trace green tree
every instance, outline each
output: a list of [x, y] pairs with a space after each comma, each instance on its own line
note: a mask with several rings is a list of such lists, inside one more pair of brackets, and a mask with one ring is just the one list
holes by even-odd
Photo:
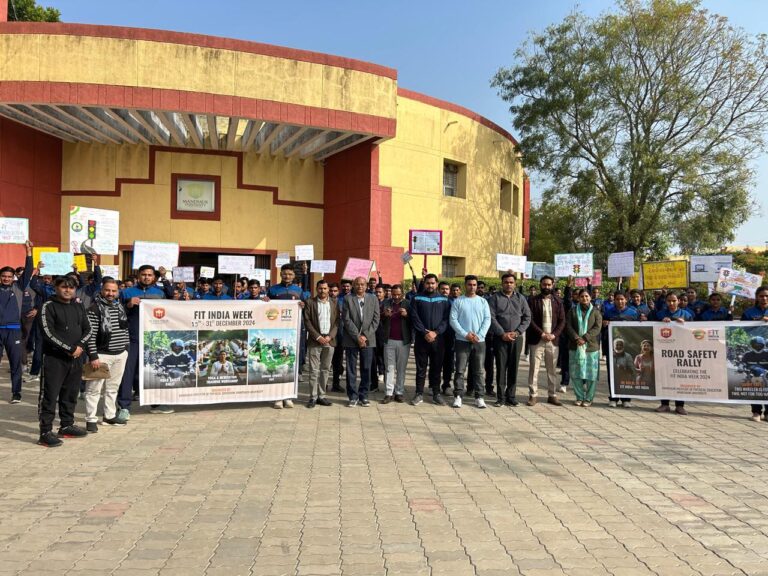
[[536, 33], [516, 52], [517, 64], [500, 70], [492, 81], [514, 116], [514, 126], [521, 136], [524, 163], [551, 179], [550, 200], [567, 198], [582, 204], [588, 197], [589, 238], [607, 251], [635, 250], [642, 257], [659, 256], [673, 244], [690, 253], [715, 250], [732, 239], [735, 228], [747, 218], [751, 204], [749, 190], [754, 180], [750, 162], [763, 147], [768, 119], [768, 61], [765, 35], [754, 37], [728, 25], [727, 19], [704, 11], [697, 1], [653, 0], [620, 0], [615, 12], [592, 19], [577, 12], [542, 33]]
[[39, 6], [35, 0], [8, 0], [8, 17], [9, 21], [23, 21], [46, 22], [59, 22], [61, 19], [61, 14], [59, 10], [51, 7], [47, 7]]

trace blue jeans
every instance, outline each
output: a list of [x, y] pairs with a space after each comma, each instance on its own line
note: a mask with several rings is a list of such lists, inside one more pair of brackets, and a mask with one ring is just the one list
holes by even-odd
[[[347, 379], [347, 392], [349, 400], [366, 400], [370, 386], [370, 369], [374, 352], [374, 347], [368, 347], [363, 348], [355, 347], [346, 347], [344, 350], [346, 359]], [[360, 359], [360, 381], [358, 386], [357, 377], [357, 365], [358, 355]]]
[[3, 349], [8, 357], [11, 370], [11, 374], [12, 394], [21, 394], [22, 382], [22, 334], [20, 329], [0, 329], [0, 358], [2, 358]]

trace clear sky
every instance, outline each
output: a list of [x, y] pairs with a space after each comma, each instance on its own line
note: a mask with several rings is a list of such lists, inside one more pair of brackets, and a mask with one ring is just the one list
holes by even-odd
[[[517, 2], [510, 0], [324, 0], [279, 2], [260, 0], [130, 0], [37, 0], [41, 4], [60, 8], [63, 21], [154, 28], [244, 39], [333, 54], [370, 61], [398, 69], [400, 86], [463, 105], [511, 130], [511, 119], [507, 106], [488, 84], [498, 67], [512, 64], [514, 50], [524, 41], [529, 31], [538, 30], [560, 20], [577, 6], [573, 0], [538, 0], [531, 2]], [[733, 24], [754, 34], [768, 32], [768, 2], [761, 0], [702, 0], [703, 7], [729, 18]], [[763, 155], [755, 164], [757, 183], [752, 195], [758, 205], [753, 217], [738, 230], [735, 244], [763, 247], [768, 240], [768, 231], [760, 229], [768, 203], [768, 155]], [[577, 4], [582, 11], [596, 15], [614, 6], [609, 0], [585, 0]], [[535, 174], [531, 185], [536, 196]]]

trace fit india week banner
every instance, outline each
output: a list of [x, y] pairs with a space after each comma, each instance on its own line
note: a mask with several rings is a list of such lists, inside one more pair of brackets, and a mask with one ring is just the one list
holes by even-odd
[[286, 301], [198, 301], [142, 300], [140, 306], [140, 404], [209, 404], [231, 402], [254, 402], [273, 401], [298, 397], [298, 353], [300, 313], [298, 302]]
[[703, 322], [691, 323], [625, 322], [609, 325], [611, 374], [610, 386], [613, 396], [620, 397], [747, 404], [768, 402], [768, 324], [761, 322]]

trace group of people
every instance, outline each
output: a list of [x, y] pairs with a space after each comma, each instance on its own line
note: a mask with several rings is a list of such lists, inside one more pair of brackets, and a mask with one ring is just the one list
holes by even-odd
[[[683, 293], [657, 291], [649, 307], [643, 292], [618, 290], [603, 300], [597, 288], [575, 289], [570, 278], [561, 296], [553, 278], [546, 276], [525, 297], [511, 272], [502, 275], [500, 289], [486, 293], [484, 283], [473, 275], [466, 276], [463, 285], [446, 283], [424, 270], [420, 282], [415, 277], [411, 288], [362, 277], [335, 283], [320, 279], [311, 297], [305, 267], [296, 274], [293, 263], [280, 269], [281, 283], [262, 288], [258, 280], [238, 279], [231, 290], [220, 277], [199, 280], [196, 290], [167, 279], [165, 269], [143, 264], [126, 283], [101, 275], [97, 254], [92, 256], [94, 273], [74, 272], [53, 278], [32, 262], [32, 244], [28, 242], [24, 268], [0, 268], [0, 341], [11, 365], [12, 403], [21, 402], [22, 380], [40, 377], [39, 410], [41, 446], [60, 446], [63, 438], [78, 438], [98, 431], [98, 405], [104, 395], [103, 424], [124, 427], [130, 419], [131, 403], [138, 399], [139, 351], [139, 305], [142, 299], [210, 300], [245, 299], [298, 301], [303, 311], [300, 365], [308, 358], [309, 407], [331, 405], [327, 391], [347, 392], [348, 406], [370, 406], [369, 391], [385, 386], [382, 404], [405, 401], [406, 366], [413, 348], [416, 372], [412, 406], [422, 404], [427, 384], [434, 404], [445, 405], [450, 390], [453, 408], [461, 408], [466, 397], [473, 397], [476, 408], [486, 408], [485, 395], [495, 396], [495, 406], [517, 406], [516, 389], [521, 353], [529, 359], [527, 405], [539, 402], [538, 375], [544, 364], [548, 404], [561, 406], [559, 396], [571, 382], [577, 406], [589, 407], [595, 399], [601, 353], [608, 357], [608, 326], [611, 322], [647, 320], [666, 322], [730, 320], [731, 314], [718, 294], [711, 294], [704, 303], [691, 287]], [[758, 289], [755, 305], [744, 312], [742, 320], [768, 320], [768, 286]], [[85, 398], [86, 429], [74, 424], [77, 399]], [[752, 418], [757, 421], [768, 415], [768, 407], [753, 405]], [[609, 406], [631, 407], [630, 398], [609, 397]], [[152, 405], [150, 413], [173, 413], [169, 406]], [[274, 408], [293, 408], [291, 399], [275, 402]], [[60, 426], [55, 434], [52, 427], [58, 405]], [[663, 400], [657, 411], [670, 412], [669, 402]], [[676, 413], [685, 414], [684, 402], [676, 401]], [[226, 367], [226, 353], [218, 361]], [[32, 350], [31, 365], [26, 356]]]

